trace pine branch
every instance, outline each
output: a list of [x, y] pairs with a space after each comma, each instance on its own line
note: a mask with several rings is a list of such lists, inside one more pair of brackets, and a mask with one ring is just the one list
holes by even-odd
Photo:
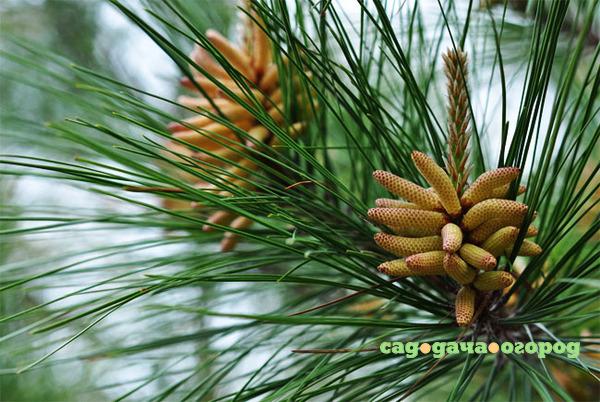
[[[86, 400], [91, 399], [206, 400], [216, 397], [231, 400], [394, 400], [414, 391], [411, 398], [428, 400], [505, 398], [562, 395], [557, 363], [566, 364], [563, 377], [574, 384], [588, 384], [572, 372], [599, 372], [585, 365], [598, 337], [597, 306], [600, 249], [597, 213], [600, 76], [600, 47], [590, 54], [586, 39], [594, 23], [600, 1], [551, 2], [534, 9], [536, 18], [518, 20], [498, 6], [485, 13], [445, 5], [435, 14], [409, 2], [359, 1], [360, 18], [338, 2], [239, 1], [236, 19], [233, 2], [158, 0], [141, 0], [147, 11], [111, 0], [178, 68], [191, 84], [184, 96], [160, 95], [104, 65], [74, 65], [59, 55], [63, 49], [77, 49], [72, 43], [46, 46], [16, 39], [0, 52], [5, 103], [1, 112], [3, 139], [13, 143], [0, 159], [0, 170], [22, 195], [2, 199], [0, 223], [0, 349], [2, 398], [9, 400]], [[375, 268], [394, 252], [377, 247], [365, 211], [383, 193], [371, 180], [374, 169], [387, 169], [417, 185], [425, 183], [410, 158], [411, 149], [426, 151], [453, 176], [446, 195], [458, 189], [469, 203], [477, 186], [464, 187], [470, 172], [481, 173], [482, 136], [500, 132], [501, 168], [518, 165], [529, 190], [521, 200], [538, 212], [540, 255], [512, 261], [506, 269], [520, 274], [508, 293], [490, 292], [473, 302], [474, 325], [460, 329], [452, 318], [458, 280], [438, 277], [384, 278]], [[472, 340], [581, 341], [582, 360], [550, 355], [544, 362], [524, 357], [486, 359], [450, 354], [440, 360], [424, 354], [408, 359], [355, 351], [374, 350], [382, 340], [455, 341], [460, 334]], [[518, 119], [502, 118], [501, 126], [469, 101], [468, 95], [487, 88], [492, 101], [499, 67], [503, 82], [502, 102], [518, 113]], [[469, 66], [461, 49], [445, 54], [448, 100], [438, 86], [440, 45], [448, 40], [446, 29], [461, 31], [460, 44], [476, 62]], [[267, 55], [267, 41], [280, 76], [279, 90], [254, 91], [265, 64], [246, 62]], [[61, 385], [50, 381], [72, 371], [70, 363], [84, 368], [67, 395], [41, 391], [46, 382], [61, 394]], [[242, 18], [247, 35], [228, 44], [205, 29], [216, 28], [227, 37], [230, 24]], [[247, 228], [209, 220], [219, 210], [256, 222]], [[244, 239], [233, 252], [216, 252], [224, 231]], [[271, 133], [260, 141], [241, 122], [249, 119]], [[308, 123], [298, 138], [288, 132], [283, 121]], [[409, 208], [408, 202], [379, 198], [382, 208]], [[445, 139], [437, 110], [447, 107], [449, 135]], [[220, 106], [227, 103], [248, 119], [232, 119]], [[426, 188], [417, 199], [438, 208]], [[203, 49], [200, 61], [188, 53], [194, 44]], [[45, 25], [28, 12], [25, 18], [41, 30]], [[261, 66], [251, 82], [242, 72]], [[407, 247], [423, 240], [395, 239]], [[8, 182], [0, 177], [0, 198]], [[571, 17], [576, 31], [564, 30]], [[196, 145], [178, 138], [183, 131]], [[257, 357], [268, 357], [262, 365], [253, 365]], [[212, 93], [213, 106], [200, 89]], [[521, 193], [506, 185], [501, 192]], [[427, 236], [438, 248], [439, 236]], [[515, 230], [500, 232], [502, 240]]]

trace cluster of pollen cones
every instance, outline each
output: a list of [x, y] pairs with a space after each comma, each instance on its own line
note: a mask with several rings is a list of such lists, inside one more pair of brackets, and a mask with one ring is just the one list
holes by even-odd
[[[192, 175], [185, 176], [199, 188], [226, 197], [232, 194], [223, 187], [246, 189], [254, 188], [249, 177], [258, 168], [255, 158], [249, 157], [253, 149], [259, 150], [277, 145], [279, 139], [259, 122], [246, 104], [266, 112], [278, 126], [285, 126], [284, 108], [278, 68], [273, 58], [271, 42], [260, 24], [260, 20], [255, 14], [244, 27], [244, 42], [242, 46], [236, 45], [214, 30], [207, 30], [206, 37], [216, 58], [206, 48], [196, 45], [190, 57], [199, 68], [192, 66], [194, 80], [187, 78], [182, 79], [182, 85], [190, 90], [191, 95], [179, 96], [178, 103], [199, 112], [195, 115], [180, 122], [170, 124], [169, 129], [177, 140], [171, 141], [166, 145], [175, 157], [195, 161], [196, 166], [206, 167], [212, 172], [219, 170], [218, 179], [223, 185], [205, 182]], [[203, 230], [212, 231], [214, 223], [240, 230], [247, 228], [253, 223], [250, 219], [225, 210], [218, 210], [209, 216]], [[237, 235], [227, 231], [221, 243], [221, 251], [228, 251], [234, 248], [238, 240]], [[294, 139], [303, 130], [303, 124], [299, 122], [288, 126], [288, 134]], [[171, 200], [165, 203], [167, 207], [180, 207], [182, 203]], [[193, 202], [192, 207], [198, 208], [203, 206]]]
[[[508, 272], [495, 270], [499, 256], [510, 255], [528, 210], [526, 204], [506, 199], [511, 182], [518, 177], [520, 172], [518, 168], [508, 167], [488, 171], [475, 180], [460, 196], [447, 173], [429, 157], [423, 153], [414, 150], [412, 157], [414, 164], [432, 188], [425, 188], [385, 171], [375, 171], [373, 175], [376, 181], [392, 193], [404, 200], [388, 199], [376, 199], [376, 208], [369, 209], [368, 216], [372, 221], [389, 227], [395, 234], [379, 233], [375, 234], [375, 242], [383, 249], [401, 258], [383, 263], [377, 268], [382, 272], [393, 277], [440, 275], [448, 276], [461, 285], [455, 300], [456, 323], [461, 326], [469, 325], [473, 320], [477, 292], [488, 292], [511, 287], [515, 278]], [[526, 238], [516, 255], [535, 256], [542, 252], [540, 246]], [[528, 226], [526, 237], [535, 236], [538, 232], [534, 226]], [[521, 186], [519, 194], [526, 190]]]

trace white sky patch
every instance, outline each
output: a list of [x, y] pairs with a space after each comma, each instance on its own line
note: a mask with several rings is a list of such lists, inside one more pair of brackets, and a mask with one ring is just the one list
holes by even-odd
[[[115, 65], [122, 67], [126, 76], [135, 80], [135, 84], [148, 92], [168, 98], [173, 98], [177, 90], [179, 71], [176, 65], [158, 45], [137, 26], [112, 5], [103, 2], [98, 9], [99, 28], [105, 33], [98, 36], [106, 39], [99, 44], [101, 56], [111, 58]], [[144, 13], [138, 2], [131, 2], [134, 10]], [[146, 18], [151, 18], [145, 13]], [[150, 23], [155, 22], [148, 19]]]

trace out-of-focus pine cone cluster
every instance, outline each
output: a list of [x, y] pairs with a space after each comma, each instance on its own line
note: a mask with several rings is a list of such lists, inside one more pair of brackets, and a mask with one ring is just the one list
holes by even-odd
[[[179, 122], [170, 124], [169, 129], [174, 137], [198, 148], [192, 148], [176, 141], [171, 141], [165, 146], [182, 158], [193, 158], [199, 166], [205, 166], [214, 172], [215, 167], [222, 170], [219, 179], [227, 186], [204, 182], [191, 175], [184, 176], [193, 181], [196, 187], [226, 197], [232, 194], [222, 187], [254, 188], [248, 179], [259, 167], [249, 156], [249, 148], [267, 148], [277, 145], [278, 139], [255, 116], [242, 102], [256, 107], [256, 100], [278, 126], [289, 125], [284, 116], [284, 104], [278, 66], [274, 61], [270, 39], [263, 29], [260, 18], [253, 13], [253, 18], [248, 17], [244, 29], [244, 38], [242, 47], [236, 45], [214, 30], [207, 30], [206, 39], [219, 55], [216, 59], [206, 48], [196, 45], [190, 57], [203, 71], [192, 67], [194, 79], [182, 78], [182, 85], [190, 90], [192, 95], [179, 96], [178, 102], [186, 107], [198, 110], [198, 114]], [[213, 230], [212, 224], [224, 225], [239, 230], [249, 227], [252, 223], [250, 219], [225, 210], [219, 210], [212, 213], [207, 219], [208, 224], [203, 227], [204, 232]], [[239, 240], [233, 232], [226, 232], [221, 243], [222, 252], [232, 250]], [[303, 123], [297, 122], [288, 126], [288, 134], [294, 138], [302, 132]], [[229, 124], [246, 133], [246, 139], [233, 129], [218, 118], [228, 119]], [[166, 207], [180, 207], [182, 202], [171, 200], [166, 202]], [[193, 203], [194, 208], [202, 208], [201, 204]], [[231, 92], [223, 90], [215, 81]]]
[[[477, 292], [488, 292], [511, 287], [515, 280], [508, 271], [495, 270], [499, 256], [510, 255], [528, 210], [528, 206], [520, 202], [506, 199], [511, 182], [519, 176], [520, 170], [511, 166], [486, 172], [474, 181], [460, 197], [447, 173], [432, 159], [423, 153], [414, 150], [412, 157], [414, 164], [432, 188], [425, 188], [385, 171], [375, 171], [373, 176], [378, 183], [403, 200], [389, 199], [376, 199], [376, 207], [368, 210], [368, 216], [373, 222], [387, 226], [395, 233], [376, 233], [374, 240], [381, 248], [401, 258], [383, 263], [377, 268], [382, 272], [393, 277], [440, 275], [448, 276], [461, 285], [455, 300], [456, 323], [461, 326], [469, 325], [473, 319]], [[526, 238], [517, 252], [520, 256], [535, 256], [542, 252], [540, 246]], [[525, 236], [529, 237], [537, 235], [537, 229], [530, 225]], [[519, 195], [525, 191], [525, 187], [519, 187]]]

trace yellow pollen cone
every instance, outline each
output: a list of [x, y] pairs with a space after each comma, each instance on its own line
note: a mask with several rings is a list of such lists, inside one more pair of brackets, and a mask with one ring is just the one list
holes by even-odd
[[237, 142], [233, 131], [229, 128], [218, 123], [212, 123], [201, 129], [201, 132], [193, 131], [192, 130], [177, 132], [173, 136], [178, 139], [186, 142], [207, 151], [213, 151], [222, 148], [224, 143], [232, 144]]
[[435, 190], [444, 209], [452, 216], [459, 216], [462, 210], [456, 191], [447, 173], [428, 156], [420, 151], [413, 151], [411, 155], [414, 163], [417, 168], [426, 180]]
[[400, 228], [405, 227], [422, 231], [432, 235], [438, 234], [443, 226], [447, 223], [447, 219], [442, 213], [430, 211], [398, 208], [373, 208], [368, 211], [368, 218], [377, 223]]
[[468, 287], [462, 287], [457, 294], [455, 302], [455, 311], [456, 321], [459, 326], [465, 326], [469, 325], [473, 318], [475, 310], [475, 291]]
[[476, 179], [474, 183], [466, 190], [461, 199], [462, 206], [469, 207], [486, 199], [493, 197], [493, 189], [509, 184], [519, 176], [520, 169], [515, 167], [505, 167], [503, 168], [495, 169], [484, 173]]
[[[208, 74], [212, 76], [221, 78], [228, 79], [229, 77], [226, 71], [217, 63], [215, 61], [207, 50], [203, 48], [196, 44], [190, 55], [191, 59]], [[200, 72], [194, 71], [194, 78], [198, 78], [201, 77]]]
[[247, 134], [257, 142], [254, 142], [248, 138], [246, 141], [246, 145], [254, 148], [258, 148], [256, 143], [260, 144], [264, 144], [267, 139], [271, 134], [265, 126], [258, 125], [248, 130]]
[[232, 179], [236, 179], [239, 177], [243, 178], [248, 176], [253, 170], [257, 169], [257, 165], [251, 160], [246, 159], [240, 161], [237, 165], [232, 167], [227, 173], [226, 177], [231, 177]]
[[441, 231], [442, 239], [442, 246], [443, 250], [449, 253], [454, 253], [459, 250], [462, 244], [463, 238], [463, 234], [461, 229], [457, 225], [452, 223], [448, 223], [443, 227]]
[[473, 284], [476, 288], [482, 291], [493, 291], [502, 289], [506, 288], [510, 286], [514, 283], [515, 279], [510, 273], [503, 271], [494, 271], [490, 272], [486, 272], [478, 275]]
[[383, 273], [390, 276], [395, 277], [405, 277], [411, 275], [411, 271], [408, 267], [403, 259], [396, 259], [398, 260], [387, 261], [383, 263], [378, 266], [378, 270]]
[[443, 268], [437, 267], [424, 267], [420, 269], [413, 269], [409, 267], [406, 263], [404, 259], [398, 259], [396, 260], [388, 261], [383, 263], [378, 266], [378, 270], [383, 273], [392, 277], [424, 276], [431, 275], [443, 275], [444, 273]]
[[271, 60], [271, 48], [268, 36], [264, 32], [262, 27], [255, 23], [252, 28], [253, 42], [253, 55], [252, 66], [256, 71], [259, 75], [263, 73], [266, 67], [270, 64]]
[[526, 237], [531, 237], [535, 236], [539, 233], [538, 229], [535, 226], [531, 225], [530, 225], [527, 230]]
[[417, 209], [421, 208], [416, 204], [397, 200], [393, 199], [384, 198], [380, 198], [375, 200], [375, 206], [382, 208], [396, 208]]
[[441, 206], [436, 196], [422, 187], [386, 171], [376, 170], [373, 174], [373, 178], [386, 189], [392, 193], [408, 201], [418, 205], [423, 209], [432, 210], [440, 207]]
[[419, 229], [405, 226], [401, 227], [397, 226], [390, 226], [390, 227], [395, 235], [413, 238], [417, 238], [428, 237], [436, 234], [438, 232], [432, 232], [431, 230]]
[[470, 265], [478, 269], [489, 271], [496, 267], [497, 262], [495, 257], [490, 253], [483, 249], [479, 247], [469, 243], [464, 243], [459, 252], [461, 258]]
[[[536, 256], [542, 253], [542, 248], [537, 244], [533, 242], [528, 240], [524, 240], [517, 254], [517, 255], [522, 256]], [[508, 247], [510, 248], [507, 248], [507, 253], [510, 254], [512, 253], [512, 247]]]
[[519, 229], [513, 226], [509, 226], [501, 229], [497, 231], [493, 234], [483, 243], [481, 247], [491, 253], [495, 257], [502, 255], [506, 248], [510, 247], [515, 242], [517, 238], [519, 233]]
[[[491, 197], [488, 198], [506, 198], [508, 194], [510, 186], [510, 184], [507, 184], [496, 188], [491, 191]], [[526, 186], [520, 184], [517, 191], [517, 195], [519, 195], [523, 194], [526, 190]]]
[[504, 227], [510, 226], [514, 226], [519, 227], [523, 219], [515, 219], [511, 220], [502, 218], [503, 219], [496, 218], [485, 222], [479, 226], [474, 230], [470, 232], [468, 237], [469, 241], [475, 244], [481, 244], [484, 242], [493, 234]]
[[[177, 102], [182, 105], [189, 108], [196, 109], [205, 109], [214, 113], [214, 109], [209, 99], [182, 95], [177, 98]], [[229, 101], [225, 99], [214, 99], [213, 102], [218, 107], [220, 107], [229, 104]]]
[[283, 98], [283, 94], [281, 88], [278, 88], [274, 90], [269, 97], [269, 101], [273, 104], [279, 104], [282, 102]]
[[419, 238], [413, 238], [396, 236], [385, 233], [378, 233], [373, 237], [378, 246], [391, 253], [398, 256], [406, 256], [436, 250], [441, 250], [442, 242], [440, 236], [431, 236]]
[[267, 92], [274, 88], [277, 84], [279, 79], [278, 68], [277, 64], [271, 64], [266, 70], [259, 84], [259, 86], [263, 91]]
[[465, 261], [461, 259], [458, 255], [454, 254], [447, 253], [444, 258], [443, 264], [446, 274], [459, 283], [464, 285], [472, 282], [478, 273], [473, 269], [469, 267]]
[[241, 50], [218, 32], [211, 29], [206, 32], [206, 37], [211, 43], [227, 60], [230, 64], [246, 77], [252, 81], [254, 78], [251, 67], [251, 61], [247, 55]]
[[444, 257], [446, 253], [440, 250], [441, 251], [432, 251], [416, 254], [410, 256], [405, 259], [407, 266], [413, 270], [417, 271], [430, 268], [438, 270], [444, 273], [443, 265]]
[[235, 218], [234, 214], [228, 211], [218, 211], [208, 217], [207, 222], [211, 223], [210, 224], [203, 224], [202, 231], [206, 232], [210, 232], [216, 229], [210, 225], [211, 224], [225, 225], [229, 223]]
[[508, 219], [522, 219], [525, 215], [528, 209], [526, 205], [516, 201], [500, 199], [489, 199], [476, 204], [465, 214], [462, 221], [462, 225], [466, 230], [470, 231], [474, 229], [485, 222], [495, 218]]
[[[196, 75], [193, 81], [186, 77], [181, 80], [181, 84], [185, 87], [195, 92], [200, 92], [199, 87], [203, 91], [203, 95], [205, 95], [211, 98], [219, 94], [221, 87], [217, 84], [211, 80], [205, 77]], [[236, 85], [235, 81], [228, 78], [220, 78], [218, 82], [223, 86], [230, 88], [234, 87]]]
[[[237, 243], [239, 239], [239, 235], [231, 232], [226, 232], [221, 242], [221, 252], [227, 252], [233, 250]], [[252, 225], [253, 221], [248, 218], [242, 216], [238, 216], [231, 224], [230, 227], [234, 229], [241, 230], [245, 229]]]
[[241, 153], [242, 147], [238, 145], [232, 145], [228, 148], [225, 147], [219, 150], [213, 151], [211, 153], [195, 152], [194, 156], [197, 160], [205, 162], [211, 164], [219, 166], [228, 165], [233, 162], [237, 162], [244, 157]]

